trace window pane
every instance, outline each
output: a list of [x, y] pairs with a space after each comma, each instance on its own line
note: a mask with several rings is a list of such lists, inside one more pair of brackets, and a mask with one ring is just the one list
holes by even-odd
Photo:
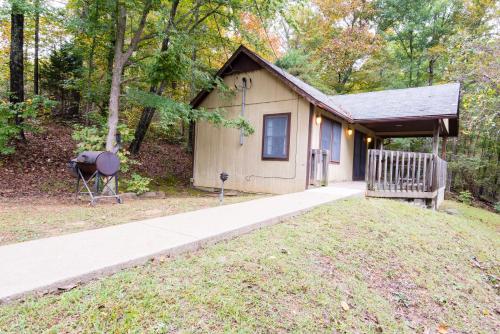
[[322, 124], [321, 135], [321, 149], [331, 150], [332, 129], [332, 122], [325, 118]]
[[321, 126], [321, 149], [329, 150], [330, 156], [330, 161], [340, 162], [340, 143], [341, 139], [342, 127], [339, 123], [332, 121], [328, 119], [324, 119]]
[[264, 118], [264, 141], [263, 156], [269, 158], [287, 158], [287, 131], [289, 131], [288, 126], [288, 115], [280, 115], [278, 116], [268, 116]]
[[331, 160], [338, 162], [340, 161], [340, 150], [341, 138], [342, 128], [341, 124], [337, 123], [333, 123], [333, 142], [332, 147]]
[[267, 118], [267, 136], [285, 136], [286, 134], [286, 128], [287, 118], [286, 116], [284, 117], [273, 117]]

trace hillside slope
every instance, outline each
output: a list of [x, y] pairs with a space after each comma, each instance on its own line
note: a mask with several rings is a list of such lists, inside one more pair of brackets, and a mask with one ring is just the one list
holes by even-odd
[[445, 203], [453, 214], [418, 208], [398, 201], [354, 198], [326, 205], [282, 223], [172, 259], [161, 257], [147, 264], [95, 281], [59, 295], [33, 296], [24, 301], [0, 306], [0, 333], [17, 333], [68, 332], [75, 333], [97, 332], [116, 333], [352, 333], [496, 333], [499, 327], [498, 286], [500, 253], [500, 215], [454, 202]]
[[[28, 144], [18, 146], [16, 152], [9, 156], [0, 156], [0, 197], [19, 198], [32, 196], [41, 197], [59, 197], [66, 196], [74, 191], [75, 179], [68, 173], [67, 164], [75, 155], [76, 144], [71, 137], [72, 129], [71, 125], [53, 123], [43, 125], [41, 133], [27, 133]], [[162, 140], [148, 140], [144, 144], [139, 155], [133, 158], [140, 163], [132, 166], [132, 170], [156, 180], [163, 178], [174, 180], [178, 183], [187, 185], [191, 174], [191, 157], [181, 145], [170, 144]]]

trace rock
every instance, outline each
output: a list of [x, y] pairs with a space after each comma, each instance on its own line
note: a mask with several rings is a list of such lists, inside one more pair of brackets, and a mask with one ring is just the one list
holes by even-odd
[[156, 191], [158, 192], [149, 191], [151, 192], [146, 192], [140, 195], [139, 194], [140, 198], [157, 199], [162, 199], [166, 198], [166, 196], [165, 192], [161, 191]]
[[448, 214], [453, 215], [457, 215], [459, 214], [458, 210], [451, 208], [447, 209], [444, 211]]
[[126, 193], [122, 193], [118, 195], [123, 199], [137, 199], [137, 195], [136, 193], [128, 192]]
[[73, 289], [78, 285], [76, 284], [70, 284], [63, 286], [59, 286], [58, 289], [60, 291], [68, 291]]
[[146, 192], [142, 194], [141, 193], [140, 198], [156, 198], [156, 192]]

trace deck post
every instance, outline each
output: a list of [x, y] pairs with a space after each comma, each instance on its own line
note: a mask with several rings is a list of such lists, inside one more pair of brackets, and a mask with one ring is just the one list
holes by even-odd
[[441, 156], [442, 159], [445, 160], [446, 160], [446, 150], [447, 138], [445, 135], [442, 139]]
[[432, 152], [434, 155], [438, 155], [439, 147], [439, 134], [440, 124], [440, 120], [439, 120], [435, 123], [433, 133]]

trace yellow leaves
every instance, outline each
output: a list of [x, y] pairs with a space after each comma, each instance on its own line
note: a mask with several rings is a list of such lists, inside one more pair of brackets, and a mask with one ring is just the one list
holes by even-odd
[[437, 328], [437, 332], [440, 334], [444, 334], [448, 333], [449, 326], [443, 323], [442, 323], [440, 324], [439, 324]]
[[444, 45], [440, 44], [438, 44], [428, 49], [428, 53], [432, 56], [438, 56], [442, 54], [447, 52], [447, 51]]

